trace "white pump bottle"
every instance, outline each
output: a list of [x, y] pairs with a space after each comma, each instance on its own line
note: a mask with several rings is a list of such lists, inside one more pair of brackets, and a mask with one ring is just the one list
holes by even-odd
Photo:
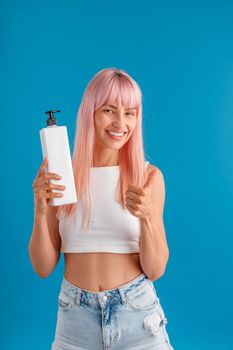
[[[60, 192], [63, 193], [63, 197], [51, 198], [50, 197], [49, 204], [55, 206], [76, 203], [77, 199], [75, 185], [73, 170], [70, 152], [67, 130], [66, 126], [58, 126], [53, 114], [53, 113], [61, 111], [56, 110], [44, 112], [49, 115], [49, 116], [46, 122], [47, 123], [47, 127], [40, 130], [40, 138], [42, 149], [43, 157], [47, 156], [48, 160], [48, 165], [45, 170], [45, 172], [50, 172], [59, 174], [62, 178], [60, 180], [50, 179], [51, 183], [64, 185], [66, 188]], [[52, 189], [51, 192], [58, 192], [58, 189]]]

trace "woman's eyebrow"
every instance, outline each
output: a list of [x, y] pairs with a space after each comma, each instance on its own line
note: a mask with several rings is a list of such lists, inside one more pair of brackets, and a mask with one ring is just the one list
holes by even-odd
[[[131, 107], [127, 108], [124, 109], [126, 110], [132, 110], [137, 108]], [[117, 107], [113, 105], [105, 105], [110, 107], [116, 109], [117, 109]]]

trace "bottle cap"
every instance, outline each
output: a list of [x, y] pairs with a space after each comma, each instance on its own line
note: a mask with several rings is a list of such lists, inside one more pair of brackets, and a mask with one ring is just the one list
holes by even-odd
[[52, 111], [48, 111], [44, 113], [49, 115], [49, 116], [46, 122], [47, 126], [58, 125], [56, 119], [53, 114], [53, 113], [60, 112], [59, 110], [50, 110]]

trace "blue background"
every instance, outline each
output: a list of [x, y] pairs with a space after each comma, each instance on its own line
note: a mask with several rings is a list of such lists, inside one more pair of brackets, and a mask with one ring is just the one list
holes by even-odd
[[162, 170], [165, 179], [166, 191], [164, 218], [170, 255], [165, 274], [154, 283], [168, 320], [167, 329], [172, 344], [176, 350], [233, 349], [232, 322], [232, 242], [233, 224], [232, 219], [233, 179], [232, 142], [233, 128], [233, 1], [117, 1], [12, 1], [1, 1], [1, 98], [1, 138], [2, 144], [1, 165], [1, 212], [2, 216], [1, 233], [1, 265], [2, 269], [1, 298], [1, 346], [5, 349], [50, 349], [55, 330], [57, 306], [57, 298], [64, 269], [63, 254], [52, 275], [44, 280], [35, 274], [29, 259], [28, 246], [33, 224], [33, 196], [32, 183], [42, 161], [39, 131], [45, 124], [46, 116], [44, 112], [50, 109], [58, 109], [62, 111], [58, 116], [60, 125], [67, 125], [72, 151], [77, 113], [84, 90], [90, 79], [101, 69], [112, 66], [125, 69], [139, 84], [143, 93], [143, 129], [147, 159]]

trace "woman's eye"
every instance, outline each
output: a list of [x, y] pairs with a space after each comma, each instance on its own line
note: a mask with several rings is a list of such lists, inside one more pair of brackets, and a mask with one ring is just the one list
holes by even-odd
[[[104, 109], [104, 112], [110, 112], [108, 111], [113, 112], [113, 110], [111, 109]], [[126, 113], [132, 116], [136, 115], [133, 113], [135, 112], [128, 112]]]

